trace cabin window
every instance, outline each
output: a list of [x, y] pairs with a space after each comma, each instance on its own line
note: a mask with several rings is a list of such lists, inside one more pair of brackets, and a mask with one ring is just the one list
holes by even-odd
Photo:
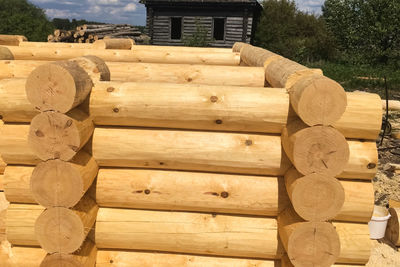
[[225, 19], [223, 18], [214, 18], [213, 21], [213, 36], [215, 40], [224, 40], [225, 34]]
[[171, 39], [174, 40], [180, 40], [182, 36], [182, 18], [178, 17], [175, 17], [171, 18]]

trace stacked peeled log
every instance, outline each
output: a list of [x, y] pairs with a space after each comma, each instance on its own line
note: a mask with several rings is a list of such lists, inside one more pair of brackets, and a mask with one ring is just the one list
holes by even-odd
[[[373, 140], [377, 139], [381, 117], [381, 109], [377, 108], [369, 118], [374, 123], [374, 127], [365, 131], [344, 129], [342, 127], [347, 115], [355, 122], [358, 111], [354, 113], [353, 104], [354, 98], [348, 98], [342, 87], [337, 83], [322, 75], [322, 71], [310, 69], [266, 50], [249, 45], [237, 43], [233, 49], [241, 52], [241, 59], [247, 66], [264, 66], [266, 81], [273, 87], [282, 87], [288, 89], [290, 100], [290, 106], [292, 114], [282, 132], [282, 145], [293, 166], [284, 177], [287, 192], [291, 205], [278, 215], [279, 235], [291, 264], [295, 266], [304, 266], [308, 264], [323, 266], [329, 266], [336, 262], [347, 263], [366, 263], [367, 258], [355, 256], [351, 262], [344, 254], [350, 254], [343, 248], [349, 243], [343, 239], [348, 232], [340, 232], [345, 228], [355, 225], [344, 223], [330, 223], [331, 220], [366, 222], [371, 217], [373, 189], [371, 183], [339, 181], [336, 177], [351, 179], [369, 179], [376, 172], [377, 154]], [[342, 211], [346, 209], [352, 194], [348, 191], [362, 189], [370, 194], [367, 212], [361, 216], [355, 213], [343, 216]], [[357, 147], [370, 145], [374, 160], [367, 162], [366, 169], [374, 170], [368, 175], [357, 174], [347, 169], [356, 162], [351, 158], [356, 154]], [[362, 253], [369, 255], [369, 237], [366, 225], [358, 225], [357, 230], [364, 229], [359, 237], [367, 246]], [[347, 141], [345, 137], [368, 139], [360, 141], [351, 140]]]
[[[302, 107], [313, 104], [300, 91], [308, 92], [321, 83], [338, 91], [327, 78], [318, 78], [314, 85], [309, 80], [297, 86], [298, 96], [293, 97], [281, 83], [280, 88], [264, 88], [264, 63], [253, 67], [239, 67], [240, 60], [235, 53], [208, 51], [190, 48], [183, 52], [162, 48], [170, 55], [163, 57], [150, 48], [141, 50], [153, 53], [153, 58], [141, 58], [144, 62], [123, 64], [118, 62], [120, 54], [128, 61], [137, 61], [122, 50], [89, 50], [107, 59], [110, 72], [94, 58], [73, 59], [73, 54], [82, 55], [76, 48], [58, 49], [44, 48], [9, 47], [12, 57], [25, 60], [0, 63], [11, 75], [0, 82], [0, 114], [6, 122], [0, 135], [0, 152], [7, 163], [4, 186], [7, 198], [10, 202], [7, 230], [10, 241], [15, 245], [3, 261], [12, 266], [59, 266], [60, 262], [78, 266], [93, 266], [97, 254], [97, 266], [119, 265], [134, 266], [213, 266], [272, 266], [283, 257], [282, 265], [291, 261], [297, 265], [307, 262], [360, 264], [368, 261], [370, 242], [366, 223], [370, 218], [373, 206], [373, 185], [355, 179], [371, 179], [376, 171], [377, 157], [375, 143], [356, 139], [370, 139], [379, 132], [381, 105], [380, 97], [370, 94], [347, 93], [345, 110], [333, 127], [323, 124], [338, 115], [319, 118]], [[207, 66], [195, 66], [204, 76], [192, 85], [192, 78], [181, 79], [188, 64], [199, 63]], [[136, 81], [133, 72], [141, 64], [145, 64], [146, 74], [152, 82]], [[54, 63], [42, 62], [37, 60], [57, 60], [60, 53], [68, 60]], [[322, 114], [329, 114], [332, 105], [315, 108]], [[318, 77], [319, 71], [300, 71]], [[292, 74], [286, 74], [293, 85], [297, 84]], [[316, 99], [328, 100], [322, 91]], [[243, 80], [257, 78], [257, 85]], [[304, 121], [318, 121], [311, 128]], [[293, 108], [293, 99], [298, 99], [298, 109]], [[203, 54], [208, 54], [208, 60], [198, 60]], [[285, 248], [291, 259], [285, 262]], [[97, 181], [92, 183], [98, 167]], [[107, 81], [118, 74], [118, 80]], [[158, 62], [152, 65], [145, 61]], [[35, 61], [25, 61], [29, 57]]]
[[64, 30], [56, 29], [53, 34], [48, 36], [48, 42], [54, 42], [77, 43], [92, 43], [98, 40], [110, 38], [124, 38], [132, 40], [138, 44], [142, 44], [148, 42], [148, 36], [140, 32], [136, 27], [126, 24], [84, 24], [86, 25], [79, 26], [74, 30]]

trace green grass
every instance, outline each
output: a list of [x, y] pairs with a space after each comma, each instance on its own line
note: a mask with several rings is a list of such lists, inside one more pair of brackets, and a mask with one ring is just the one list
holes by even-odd
[[[384, 97], [384, 90], [385, 86], [382, 72], [378, 68], [362, 65], [357, 65], [343, 64], [328, 62], [315, 62], [308, 64], [308, 67], [317, 68], [321, 68], [326, 76], [340, 83], [346, 91], [352, 91], [359, 90], [377, 93]], [[389, 70], [386, 74], [390, 98], [400, 98], [400, 70]]]

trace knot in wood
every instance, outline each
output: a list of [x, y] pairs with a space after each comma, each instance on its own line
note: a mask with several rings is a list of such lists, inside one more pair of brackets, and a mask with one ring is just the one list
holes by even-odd
[[245, 141], [246, 146], [251, 146], [253, 144], [252, 140], [249, 140], [249, 139]]
[[148, 189], [146, 189], [145, 188], [144, 193], [148, 195], [149, 194], [152, 192]]
[[214, 122], [217, 124], [222, 124], [222, 120], [218, 119]]
[[119, 108], [115, 108], [112, 110], [116, 113], [120, 112], [119, 111]]
[[42, 131], [38, 130], [36, 132], [35, 130], [35, 135], [39, 137], [44, 137], [44, 133]]
[[218, 101], [218, 97], [216, 96], [211, 96], [210, 99], [211, 102], [214, 103]]
[[222, 193], [220, 194], [222, 198], [227, 198], [229, 195], [229, 193], [225, 191], [222, 191], [224, 192], [220, 192]]
[[107, 90], [107, 92], [112, 92], [116, 89], [113, 87], [108, 87]]
[[367, 166], [368, 169], [374, 169], [376, 166], [376, 164], [374, 163], [369, 163]]

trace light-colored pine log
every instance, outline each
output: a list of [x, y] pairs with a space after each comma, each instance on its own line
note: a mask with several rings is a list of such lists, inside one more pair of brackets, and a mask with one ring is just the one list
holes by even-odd
[[232, 52], [240, 52], [241, 48], [246, 44], [242, 42], [235, 42], [232, 48]]
[[33, 117], [39, 113], [32, 104], [28, 101], [26, 96], [25, 87], [26, 79], [5, 79], [0, 81], [0, 115], [4, 121], [9, 122], [29, 122]]
[[139, 167], [169, 169], [192, 170], [233, 173], [254, 174], [277, 176], [283, 175], [289, 167], [290, 163], [282, 150], [279, 136], [241, 134], [187, 131], [130, 129], [114, 128], [96, 128], [93, 137], [93, 155], [99, 166], [122, 167]]
[[[6, 240], [6, 219], [7, 209], [9, 205], [9, 203], [6, 198], [5, 193], [0, 191], [0, 245], [2, 241]], [[0, 178], [1, 180], [1, 176]], [[1, 255], [1, 251], [0, 252]], [[0, 249], [1, 250], [1, 247]]]
[[67, 161], [73, 158], [76, 154], [86, 143], [92, 135], [94, 127], [91, 117], [79, 109], [73, 109], [68, 114], [64, 114], [52, 111], [43, 112], [34, 117], [31, 123], [29, 132], [28, 141], [31, 148], [41, 160], [58, 159]]
[[94, 263], [96, 263], [97, 253], [97, 249], [94, 243], [90, 240], [86, 240], [78, 251], [73, 254], [65, 254], [61, 253], [47, 254], [43, 261], [41, 262], [40, 267], [53, 267], [58, 266], [65, 267], [63, 266], [72, 267], [91, 267], [98, 266]]
[[42, 249], [37, 247], [15, 246], [11, 246], [11, 244], [5, 241], [1, 243], [0, 252], [0, 262], [2, 267], [39, 267], [41, 262], [45, 257], [47, 253]]
[[276, 216], [287, 204], [288, 200], [283, 198], [279, 193], [283, 186], [282, 178], [252, 176], [230, 175], [203, 173], [168, 171], [125, 169], [101, 169], [98, 174], [96, 188], [96, 201], [99, 206], [111, 207], [164, 210], [178, 210], [242, 214], [272, 216]]
[[[244, 68], [236, 66], [197, 65], [185, 64], [167, 64], [143, 63], [108, 62], [106, 63], [110, 70], [113, 81], [138, 82], [161, 82], [166, 83], [220, 85], [229, 86], [264, 87], [264, 83], [265, 77], [263, 69], [259, 67], [248, 67]], [[50, 63], [50, 61], [20, 60], [15, 61], [5, 60], [0, 62], [0, 79], [13, 78], [26, 78], [38, 66]]]
[[366, 264], [370, 258], [372, 246], [372, 242], [370, 239], [369, 229], [367, 223], [355, 223], [333, 222], [333, 226], [334, 226], [338, 234], [340, 241], [340, 254], [336, 262], [338, 263], [357, 264]]
[[[180, 52], [203, 53], [232, 53], [232, 50], [228, 48], [197, 47], [167, 46], [143, 45], [134, 45], [131, 49], [135, 51], [145, 50], [156, 51], [163, 51]], [[22, 42], [18, 45], [21, 47], [46, 48], [64, 48], [85, 49], [94, 49], [93, 44], [79, 43], [73, 43], [51, 42]]]
[[369, 222], [373, 212], [374, 206], [374, 191], [373, 184], [369, 181], [352, 181], [340, 180], [341, 183], [344, 189], [345, 195], [345, 200], [343, 205], [340, 211], [334, 219], [339, 221], [358, 222], [366, 223]]
[[324, 221], [332, 219], [340, 212], [345, 200], [345, 192], [341, 183], [333, 177], [314, 173], [303, 176], [293, 166], [285, 175], [285, 181], [287, 192], [296, 213], [305, 220], [310, 221]]
[[0, 175], [4, 174], [5, 169], [7, 165], [4, 161], [2, 157], [1, 156], [0, 154]]
[[[400, 109], [400, 101], [398, 100], [389, 100], [388, 103], [388, 109], [390, 110], [399, 111]], [[385, 110], [386, 110], [386, 100], [382, 100], [382, 109]]]
[[288, 118], [289, 101], [288, 96], [284, 89], [240, 87], [235, 88], [231, 87], [217, 86], [150, 83], [125, 83], [111, 82], [111, 83], [98, 83], [93, 90], [90, 99], [90, 113], [97, 125], [141, 126], [230, 131], [280, 133]]
[[282, 132], [282, 145], [288, 157], [299, 172], [305, 175], [316, 173], [331, 176], [341, 174], [349, 160], [349, 147], [345, 138], [340, 132], [333, 128], [328, 126], [319, 126], [309, 127], [298, 118], [297, 117], [293, 117], [288, 120], [287, 125]]
[[180, 212], [152, 211], [127, 209], [100, 208], [97, 218], [95, 237], [97, 248], [133, 249], [188, 253], [227, 256], [276, 259], [280, 257], [278, 246], [276, 219], [256, 217], [246, 217]]
[[270, 63], [283, 57], [279, 56], [279, 55], [264, 49], [247, 44], [243, 44], [240, 50], [240, 55], [241, 61], [242, 61], [249, 66], [257, 66], [266, 68]]
[[82, 68], [86, 71], [91, 78], [93, 82], [104, 81], [110, 81], [110, 75], [111, 77], [110, 71], [105, 61], [98, 57], [90, 55], [85, 56], [71, 59], [69, 61], [75, 62]]
[[30, 189], [35, 200], [41, 205], [45, 207], [63, 207], [68, 208], [76, 205], [91, 185], [97, 174], [98, 168], [95, 159], [85, 152], [81, 150], [69, 163], [61, 160], [49, 160], [38, 164], [33, 171], [30, 181]]
[[374, 178], [377, 171], [378, 161], [378, 153], [375, 141], [365, 141], [347, 140], [349, 147], [350, 154], [348, 162], [342, 173], [337, 176], [338, 178], [356, 179], [370, 180]]
[[117, 38], [113, 39], [106, 39], [98, 40], [93, 43], [93, 48], [96, 49], [115, 49], [130, 50], [135, 44], [135, 43], [132, 39], [128, 39]]
[[331, 125], [340, 119], [345, 111], [347, 106], [347, 96], [341, 85], [334, 81], [324, 76], [318, 75], [308, 75], [298, 80], [293, 86], [288, 89], [289, 90], [291, 105], [299, 117], [309, 126], [320, 125]]
[[96, 266], [99, 267], [110, 267], [114, 266], [127, 267], [192, 267], [275, 267], [278, 262], [271, 260], [243, 259], [236, 258], [205, 256], [186, 255], [180, 254], [144, 252], [128, 251], [102, 250], [98, 251]]
[[42, 111], [53, 110], [65, 113], [82, 103], [86, 98], [94, 85], [91, 78], [86, 71], [75, 62], [71, 61], [60, 61], [38, 66], [28, 77], [26, 83], [26, 94], [28, 99], [36, 109]]
[[41, 161], [35, 154], [28, 144], [29, 125], [21, 124], [5, 124], [0, 127], [0, 153], [5, 163], [10, 164], [14, 164], [35, 165]]
[[35, 223], [34, 228], [35, 236], [41, 247], [49, 253], [72, 253], [79, 249], [85, 240], [87, 235], [92, 228], [96, 219], [98, 208], [94, 200], [87, 196], [84, 196], [78, 204], [74, 208], [70, 209], [59, 207], [55, 207], [47, 209], [39, 215]]
[[20, 166], [10, 165], [6, 167], [4, 178], [4, 186], [7, 199], [11, 202], [16, 203], [36, 203], [29, 186], [32, 174], [34, 167], [28, 166]]
[[265, 69], [265, 77], [268, 82], [272, 87], [285, 88], [290, 88], [300, 79], [306, 76], [313, 75], [323, 75], [322, 70], [318, 69], [311, 69], [304, 66], [296, 62], [290, 60], [282, 57], [278, 59], [271, 62]]
[[[290, 262], [289, 258], [286, 253], [281, 259], [280, 266], [278, 267], [294, 267], [294, 265]], [[359, 267], [364, 266], [366, 265], [349, 264], [342, 264], [338, 263], [340, 264], [334, 264], [330, 266], [333, 267]]]
[[12, 53], [8, 48], [4, 46], [0, 46], [0, 60], [14, 60], [14, 57]]
[[371, 140], [376, 140], [381, 130], [382, 120], [381, 98], [378, 94], [374, 94], [363, 92], [352, 92], [347, 94], [347, 106], [345, 112], [339, 120], [332, 125], [342, 133], [342, 134], [348, 138], [366, 139]]
[[291, 207], [290, 207], [278, 215], [279, 236], [291, 262], [296, 266], [329, 266], [336, 262], [340, 252], [341, 247], [338, 234], [337, 234], [333, 225], [327, 222], [307, 222], [301, 219]]
[[17, 204], [11, 203], [7, 210], [6, 223], [6, 232], [7, 238], [10, 243], [14, 245], [31, 246], [40, 246], [35, 235], [35, 223], [40, 214], [46, 209], [40, 205], [34, 204]]
[[150, 50], [150, 49], [131, 50], [127, 51], [123, 50], [84, 49], [56, 48], [40, 48], [28, 47], [4, 46], [10, 51], [12, 56], [17, 60], [64, 60], [87, 55], [97, 56], [106, 61], [125, 62], [136, 62], [159, 63], [184, 64], [196, 64], [219, 65], [239, 65], [240, 61], [240, 55], [237, 53], [221, 53], [199, 52], [161, 51]]
[[25, 36], [19, 35], [0, 35], [0, 45], [18, 46], [21, 43], [25, 41], [27, 41], [27, 39]]
[[4, 174], [0, 174], [0, 190], [3, 190], [4, 192]]
[[386, 230], [385, 237], [389, 240], [396, 246], [400, 246], [400, 226], [399, 221], [400, 207], [391, 207], [389, 210], [391, 217], [388, 222]]
[[23, 42], [19, 44], [20, 47], [24, 47], [41, 48], [64, 48], [83, 49], [89, 49], [93, 47], [93, 44], [70, 43], [59, 42]]

